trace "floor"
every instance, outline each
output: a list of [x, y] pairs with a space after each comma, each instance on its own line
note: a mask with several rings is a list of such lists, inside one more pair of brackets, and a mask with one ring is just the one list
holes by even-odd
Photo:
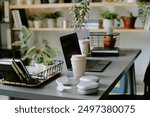
[[[137, 94], [143, 94], [144, 88], [144, 84], [140, 82], [137, 82]], [[6, 96], [0, 96], [0, 100], [8, 100], [8, 97]]]

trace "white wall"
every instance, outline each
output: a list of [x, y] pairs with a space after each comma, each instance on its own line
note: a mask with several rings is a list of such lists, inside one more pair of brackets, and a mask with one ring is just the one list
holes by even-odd
[[136, 61], [136, 72], [137, 78], [138, 80], [142, 80], [144, 76], [143, 76], [148, 63], [150, 58], [149, 49], [150, 51], [150, 45], [149, 47], [150, 41], [150, 33], [144, 33], [138, 32], [140, 33], [136, 32], [138, 33], [121, 33], [120, 47], [131, 48], [141, 48], [142, 50], [142, 52]]

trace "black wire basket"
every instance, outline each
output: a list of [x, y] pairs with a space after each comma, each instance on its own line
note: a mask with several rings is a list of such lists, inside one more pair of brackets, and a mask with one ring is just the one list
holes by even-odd
[[31, 82], [23, 82], [19, 80], [18, 79], [17, 75], [14, 72], [0, 71], [0, 76], [2, 79], [1, 78], [0, 83], [7, 85], [14, 85], [18, 86], [31, 87], [36, 87], [40, 86], [45, 83], [47, 82], [55, 76], [61, 73], [63, 68], [63, 61], [59, 60], [54, 60], [53, 63], [53, 65], [49, 68], [34, 75], [30, 75], [30, 76], [31, 77], [26, 79], [30, 79]]

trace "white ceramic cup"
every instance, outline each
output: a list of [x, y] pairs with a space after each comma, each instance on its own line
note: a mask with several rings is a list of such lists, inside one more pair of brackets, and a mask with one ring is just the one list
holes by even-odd
[[22, 5], [23, 4], [23, 0], [16, 0], [16, 5]]
[[26, 4], [29, 5], [33, 4], [33, 0], [26, 0]]
[[85, 74], [86, 60], [86, 56], [84, 55], [72, 55], [71, 60], [72, 68], [73, 72], [73, 76], [77, 78], [78, 78], [84, 75]]
[[87, 56], [90, 52], [90, 43], [89, 39], [83, 39], [79, 40], [80, 49], [82, 54]]

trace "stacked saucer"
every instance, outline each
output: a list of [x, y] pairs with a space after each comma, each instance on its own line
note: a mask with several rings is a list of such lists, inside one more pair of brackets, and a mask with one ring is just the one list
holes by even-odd
[[78, 83], [77, 88], [78, 93], [83, 94], [93, 94], [97, 92], [98, 92], [99, 86], [99, 82], [98, 84], [99, 78], [100, 77], [92, 76], [84, 76], [80, 78], [80, 82]]

